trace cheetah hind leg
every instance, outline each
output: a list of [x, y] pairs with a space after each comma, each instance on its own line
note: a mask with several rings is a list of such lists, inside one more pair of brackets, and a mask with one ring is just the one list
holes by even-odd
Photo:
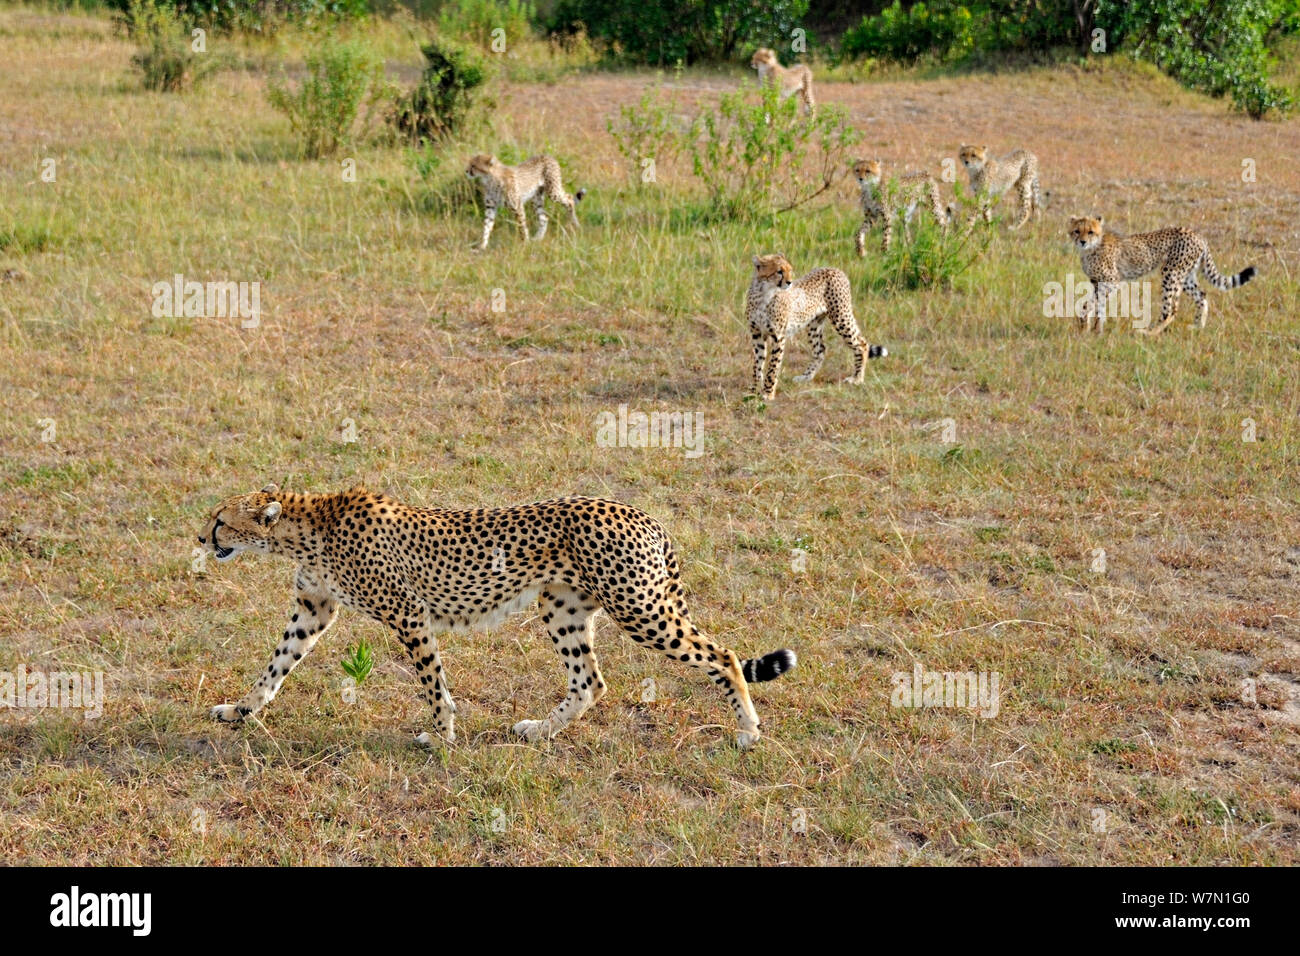
[[795, 667], [798, 661], [793, 651], [784, 649], [756, 658], [742, 661], [732, 651], [705, 638], [692, 623], [682, 603], [663, 600], [652, 615], [642, 616], [640, 609], [623, 607], [616, 612], [610, 608], [611, 615], [637, 643], [692, 668], [703, 670], [720, 689], [732, 706], [738, 721], [737, 744], [742, 750], [752, 747], [761, 737], [759, 721], [748, 692], [748, 684], [772, 680]]
[[1183, 288], [1193, 300], [1197, 309], [1196, 322], [1197, 327], [1202, 329], [1206, 328], [1208, 319], [1208, 300], [1204, 293], [1199, 287], [1195, 270], [1193, 270], [1184, 281]]
[[596, 656], [591, 647], [594, 630], [594, 618], [600, 607], [591, 594], [562, 584], [551, 584], [539, 596], [539, 606], [543, 613], [542, 620], [565, 669], [567, 686], [567, 694], [545, 719], [520, 721], [514, 725], [513, 732], [531, 741], [551, 738], [580, 716], [604, 694], [606, 687]]
[[534, 241], [543, 239], [547, 231], [549, 220], [545, 210], [544, 197], [540, 191], [532, 201], [534, 213], [538, 223], [537, 229], [533, 236]]
[[824, 362], [826, 350], [823, 327], [825, 315], [811, 321], [807, 329], [807, 334], [812, 353], [812, 358], [809, 365], [803, 374], [795, 376], [794, 381], [799, 382], [807, 382], [812, 381], [820, 370]]

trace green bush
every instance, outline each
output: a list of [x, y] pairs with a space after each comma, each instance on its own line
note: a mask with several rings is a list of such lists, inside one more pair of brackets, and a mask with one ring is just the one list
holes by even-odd
[[286, 114], [299, 138], [301, 151], [307, 158], [317, 158], [331, 154], [354, 139], [363, 106], [374, 106], [387, 92], [383, 79], [382, 61], [361, 41], [342, 41], [326, 36], [305, 58], [306, 76], [296, 89], [290, 87], [283, 76], [268, 83], [268, 100], [274, 108]]
[[494, 31], [499, 29], [505, 32], [498, 37], [508, 43], [516, 43], [532, 34], [532, 23], [536, 16], [536, 7], [527, 0], [451, 0], [439, 10], [438, 24], [440, 33], [474, 43], [486, 49], [493, 49]]
[[1290, 92], [1268, 81], [1273, 62], [1268, 45], [1280, 35], [1300, 29], [1300, 15], [1293, 0], [1235, 0], [1231, 3], [1201, 0], [1099, 0], [1095, 24], [1106, 32], [1107, 43], [1114, 49], [1123, 49], [1160, 67], [1184, 85], [1217, 96], [1231, 96], [1235, 107], [1258, 119], [1272, 111], [1287, 112], [1293, 104]]
[[201, 60], [203, 54], [195, 52], [189, 28], [172, 7], [154, 0], [132, 0], [119, 18], [130, 40], [138, 46], [130, 61], [141, 71], [143, 84], [146, 89], [168, 92], [181, 91], [208, 72], [212, 62]]
[[408, 94], [399, 99], [391, 118], [394, 125], [408, 138], [415, 141], [439, 140], [451, 135], [464, 126], [475, 105], [480, 89], [487, 81], [487, 70], [481, 57], [472, 50], [444, 40], [430, 42], [422, 47], [426, 65], [419, 84]]
[[636, 105], [621, 107], [619, 119], [607, 118], [606, 128], [613, 138], [619, 151], [629, 162], [634, 181], [641, 185], [648, 184], [646, 160], [651, 161], [656, 167], [673, 159], [683, 149], [686, 130], [680, 120], [680, 107], [675, 89], [667, 92], [660, 81], [645, 90]]
[[636, 4], [621, 0], [559, 0], [548, 23], [551, 32], [571, 32], [584, 25], [591, 38], [606, 41], [615, 57], [657, 65], [731, 60], [746, 48], [762, 45], [783, 49], [789, 46], [790, 37], [808, 8], [808, 0], [642, 0]]
[[782, 99], [774, 84], [722, 94], [715, 106], [704, 106], [687, 129], [675, 123], [672, 108], [645, 96], [638, 107], [624, 109], [622, 124], [611, 129], [621, 152], [638, 167], [646, 149], [689, 156], [692, 173], [708, 193], [713, 217], [719, 220], [765, 218], [801, 206], [829, 190], [846, 165], [850, 149], [862, 139], [859, 133], [848, 124], [844, 110], [834, 104], [821, 107], [813, 118], [800, 115], [797, 97]]

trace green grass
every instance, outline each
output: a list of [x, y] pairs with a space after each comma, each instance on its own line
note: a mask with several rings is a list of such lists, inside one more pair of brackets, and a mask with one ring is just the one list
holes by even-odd
[[[1296, 563], [1297, 346], [1296, 121], [1259, 126], [1134, 71], [1047, 66], [1007, 76], [901, 77], [819, 86], [819, 100], [845, 102], [891, 167], [931, 167], [973, 138], [1038, 151], [1053, 199], [1042, 221], [1015, 233], [996, 229], [987, 251], [948, 289], [900, 291], [884, 283], [878, 245], [855, 257], [852, 192], [764, 223], [721, 222], [670, 162], [654, 191], [632, 189], [603, 119], [639, 96], [648, 75], [579, 71], [566, 59], [531, 84], [518, 66], [496, 81], [496, 112], [422, 175], [410, 150], [374, 143], [356, 151], [358, 182], [343, 183], [337, 161], [300, 162], [287, 124], [266, 105], [265, 77], [302, 49], [300, 36], [228, 50], [235, 63], [183, 97], [140, 92], [126, 46], [98, 18], [5, 7], [0, 26], [13, 67], [0, 73], [15, 139], [0, 161], [0, 225], [26, 237], [0, 247], [0, 667], [104, 669], [109, 698], [98, 722], [57, 711], [0, 715], [0, 861], [15, 863], [983, 863], [1152, 864], [1295, 863], [1300, 810], [1295, 763], [1300, 587]], [[257, 721], [237, 731], [207, 723], [207, 707], [242, 696], [282, 631], [293, 569], [266, 559], [192, 569], [194, 538], [214, 501], [273, 481], [293, 490], [339, 489], [360, 480], [420, 505], [474, 508], [582, 492], [619, 498], [654, 513], [675, 535], [693, 617], [711, 636], [746, 655], [790, 646], [800, 669], [753, 692], [766, 737], [753, 753], [731, 747], [731, 714], [710, 684], [642, 652], [603, 621], [596, 638], [611, 692], [579, 723], [543, 747], [513, 740], [507, 727], [551, 708], [562, 674], [534, 615], [443, 645], [461, 742], [429, 755], [410, 741], [429, 725], [401, 648], [379, 625], [347, 613]], [[1043, 285], [1080, 269], [1064, 242], [1065, 216], [1096, 207], [1129, 232], [1182, 221], [1204, 232], [1222, 271], [1257, 263], [1261, 279], [1231, 293], [1210, 292], [1210, 327], [1193, 331], [1189, 311], [1157, 341], [1116, 328], [1099, 338], [1042, 315]], [[847, 271], [864, 334], [891, 349], [859, 389], [842, 385], [849, 353], [832, 334], [822, 380], [797, 385], [807, 349], [794, 347], [775, 401], [752, 400], [742, 298], [755, 252]], [[524, 248], [505, 213], [485, 254], [471, 251], [482, 222], [461, 170], [477, 151], [558, 156], [570, 188], [589, 187], [577, 233], [555, 215], [547, 239]], [[1005, 688], [998, 717], [889, 706], [892, 673], [997, 670]], [[262, 283], [262, 321], [153, 318], [150, 287], [174, 276]], [[619, 407], [699, 413], [706, 455], [596, 445], [596, 416]], [[386, 23], [373, 27], [392, 76], [418, 73], [419, 51]], [[375, 669], [348, 704], [338, 659], [364, 638], [375, 648]], [[1152, 135], [1099, 139], [1078, 96], [1111, 101], [1118, 126]], [[712, 96], [735, 77], [687, 73], [687, 96]], [[1233, 180], [1243, 155], [1259, 162], [1253, 192]], [[1242, 679], [1258, 680], [1258, 704], [1242, 701]], [[57, 181], [38, 178], [45, 157], [57, 159]], [[791, 571], [792, 549], [808, 551], [806, 572]], [[1095, 548], [1108, 554], [1105, 574], [1089, 570]], [[1256, 421], [1258, 442], [1242, 442], [1243, 418]], [[957, 441], [943, 444], [939, 422], [952, 418]]]

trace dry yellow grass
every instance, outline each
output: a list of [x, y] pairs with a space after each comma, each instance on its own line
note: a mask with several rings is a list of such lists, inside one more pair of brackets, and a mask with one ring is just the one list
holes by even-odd
[[[105, 670], [109, 697], [99, 721], [50, 712], [0, 714], [0, 862], [83, 863], [1295, 863], [1300, 821], [1296, 720], [1300, 719], [1300, 535], [1296, 507], [1299, 125], [1251, 123], [1147, 73], [1110, 65], [933, 80], [818, 84], [819, 101], [846, 104], [874, 156], [931, 169], [965, 140], [1036, 150], [1051, 199], [1042, 223], [998, 238], [955, 290], [874, 298], [862, 289], [873, 264], [852, 258], [853, 196], [761, 228], [693, 224], [666, 211], [690, 198], [680, 170], [666, 168], [662, 199], [633, 195], [603, 120], [639, 96], [647, 76], [599, 73], [500, 90], [492, 131], [453, 149], [430, 187], [397, 148], [359, 149], [357, 183], [343, 183], [337, 162], [298, 162], [285, 123], [266, 106], [262, 71], [225, 71], [184, 97], [140, 93], [124, 45], [99, 20], [2, 9], [0, 230], [19, 230], [0, 253], [0, 668]], [[420, 505], [470, 507], [586, 492], [622, 499], [657, 515], [675, 535], [697, 624], [744, 654], [793, 646], [801, 669], [754, 692], [767, 737], [754, 753], [731, 748], [731, 715], [710, 684], [640, 651], [604, 620], [596, 636], [611, 694], [551, 745], [521, 745], [505, 728], [549, 708], [561, 689], [560, 669], [530, 614], [493, 633], [444, 643], [462, 743], [430, 756], [410, 742], [426, 724], [403, 653], [379, 626], [347, 614], [256, 723], [239, 731], [208, 724], [207, 706], [240, 697], [280, 636], [292, 569], [248, 559], [191, 573], [193, 539], [212, 501], [268, 482], [315, 491], [362, 481]], [[1096, 209], [1126, 232], [1183, 222], [1204, 232], [1223, 272], [1257, 264], [1259, 281], [1212, 297], [1209, 329], [1189, 329], [1190, 312], [1157, 342], [1118, 329], [1099, 339], [1042, 315], [1043, 284], [1080, 270], [1063, 240], [1066, 215]], [[802, 269], [836, 264], [854, 279], [863, 331], [892, 350], [859, 390], [838, 385], [848, 352], [832, 337], [824, 384], [793, 384], [805, 353], [796, 348], [775, 403], [747, 402], [749, 351], [740, 307], [751, 254], [780, 249]], [[430, 200], [478, 150], [556, 153], [572, 187], [588, 186], [580, 233], [559, 228], [525, 252], [507, 218], [481, 256], [475, 210]], [[1000, 672], [1003, 692], [998, 716], [890, 707], [891, 675], [920, 663], [932, 670]], [[256, 330], [231, 319], [154, 319], [149, 288], [179, 272], [192, 280], [260, 281], [264, 314]], [[620, 405], [701, 414], [707, 453], [598, 447], [595, 417]], [[354, 705], [342, 700], [339, 656], [362, 635], [378, 643], [381, 663]], [[688, 73], [688, 101], [736, 81]], [[957, 443], [942, 444], [936, 422], [953, 418]], [[790, 570], [794, 547], [809, 551], [806, 574]], [[57, 182], [40, 180], [43, 159], [56, 159]], [[1255, 160], [1257, 182], [1241, 182], [1242, 159]]]

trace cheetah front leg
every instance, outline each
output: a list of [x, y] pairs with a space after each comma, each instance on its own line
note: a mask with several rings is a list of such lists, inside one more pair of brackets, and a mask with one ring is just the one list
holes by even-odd
[[1112, 283], [1099, 280], [1095, 285], [1093, 294], [1094, 298], [1095, 317], [1096, 321], [1095, 330], [1099, 335], [1104, 333], [1104, 327], [1107, 316], [1107, 310], [1110, 295], [1114, 287]]
[[755, 395], [762, 395], [763, 389], [763, 374], [767, 352], [767, 341], [765, 335], [756, 329], [751, 328], [751, 338], [753, 354], [753, 382]]
[[210, 716], [217, 721], [234, 723], [256, 713], [273, 699], [288, 675], [306, 655], [310, 653], [319, 638], [337, 617], [338, 605], [328, 594], [319, 592], [307, 586], [300, 580], [297, 588], [295, 610], [273, 655], [271, 662], [245, 697], [238, 704], [221, 704], [211, 708]]
[[513, 732], [531, 741], [552, 738], [571, 722], [577, 719], [604, 694], [606, 688], [595, 654], [591, 647], [594, 630], [594, 617], [600, 608], [591, 594], [559, 583], [548, 586], [539, 596], [539, 607], [544, 611], [542, 619], [565, 669], [568, 686], [566, 696], [543, 720], [523, 720], [514, 725]]
[[[454, 720], [456, 708], [448, 688], [435, 633], [428, 609], [422, 604], [412, 604], [403, 609], [397, 617], [388, 621], [397, 633], [414, 666], [421, 685], [421, 696], [432, 709], [435, 733], [448, 743], [455, 743]], [[430, 746], [435, 740], [428, 732], [421, 732], [415, 738], [417, 743]]]
[[866, 237], [873, 223], [872, 217], [868, 216], [863, 219], [855, 236], [855, 246], [857, 254], [860, 258], [865, 257], [866, 251]]
[[824, 363], [826, 348], [823, 329], [825, 315], [823, 314], [812, 321], [807, 328], [807, 334], [812, 353], [812, 358], [805, 372], [795, 377], [793, 381], [800, 382], [812, 381]]
[[761, 397], [769, 400], [774, 398], [785, 348], [785, 340], [781, 337], [775, 336], [769, 339], [765, 370], [763, 375]]
[[489, 238], [493, 230], [497, 213], [497, 206], [494, 202], [488, 201], [485, 205], [484, 223], [481, 241], [478, 247], [481, 250], [485, 250], [488, 246]]

